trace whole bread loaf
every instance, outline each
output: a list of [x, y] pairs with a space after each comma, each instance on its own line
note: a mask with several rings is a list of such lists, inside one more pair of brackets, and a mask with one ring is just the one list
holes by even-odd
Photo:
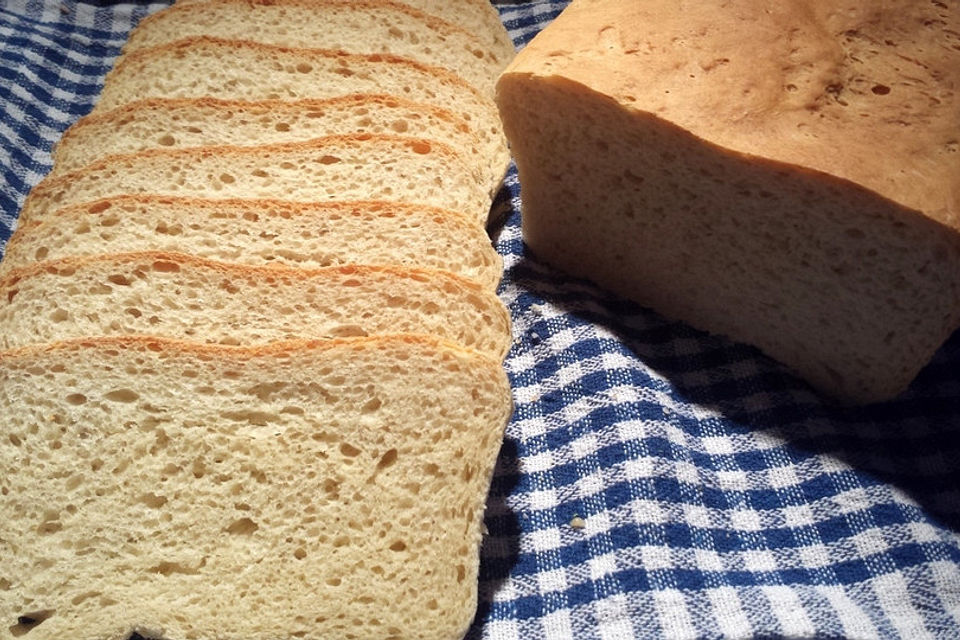
[[5, 636], [74, 640], [125, 640], [134, 631], [151, 638], [385, 638], [456, 640], [464, 635], [476, 611], [478, 562], [484, 504], [511, 403], [507, 379], [498, 362], [432, 337], [402, 335], [247, 347], [208, 346], [149, 338], [92, 338], [0, 353], [0, 404], [5, 422], [0, 444], [0, 487], [3, 493], [0, 550], [4, 565], [0, 604]]
[[790, 366], [822, 392], [849, 403], [887, 400], [904, 389], [960, 322], [960, 12], [955, 4], [907, 0], [834, 2], [809, 0], [786, 3], [708, 0], [701, 2], [576, 0], [521, 53], [498, 82], [498, 101], [519, 170], [522, 187], [524, 239], [538, 257], [692, 325], [750, 343]]
[[136, 251], [160, 251], [184, 253], [215, 260], [258, 266], [277, 265], [310, 269], [351, 264], [392, 265], [446, 270], [470, 279], [493, 292], [502, 277], [502, 260], [485, 232], [476, 222], [457, 212], [421, 205], [376, 201], [345, 201], [304, 203], [261, 199], [214, 199], [124, 195], [57, 209], [42, 222], [21, 223], [5, 248], [0, 274], [38, 261]]

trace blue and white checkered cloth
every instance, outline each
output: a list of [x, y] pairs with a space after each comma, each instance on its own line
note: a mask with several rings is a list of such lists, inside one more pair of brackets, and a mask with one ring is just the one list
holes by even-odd
[[[960, 335], [953, 336], [905, 394], [894, 402], [857, 409], [840, 409], [824, 403], [784, 369], [751, 348], [697, 332], [554, 272], [527, 255], [521, 242], [517, 177], [512, 170], [500, 198], [513, 209], [496, 242], [507, 266], [501, 296], [512, 312], [515, 342], [506, 362], [515, 389], [516, 415], [509, 426], [488, 502], [478, 617], [469, 637], [503, 640], [677, 638], [860, 638], [960, 639]], [[66, 127], [91, 107], [105, 74], [135, 21], [166, 3], [127, 4], [0, 0], [0, 246], [7, 239], [25, 194], [49, 170], [49, 149]], [[545, 0], [499, 5], [503, 19], [517, 42], [525, 43], [567, 4]]]

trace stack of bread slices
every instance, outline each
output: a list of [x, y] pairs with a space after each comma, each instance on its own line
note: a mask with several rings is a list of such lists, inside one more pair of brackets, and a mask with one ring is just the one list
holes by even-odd
[[183, 0], [141, 22], [108, 77], [94, 111], [67, 130], [55, 151], [53, 171], [29, 194], [0, 268], [0, 399], [4, 411], [0, 474], [4, 513], [0, 527], [0, 628], [31, 638], [118, 639], [137, 633], [151, 638], [459, 638], [475, 615], [482, 511], [512, 399], [501, 364], [510, 343], [509, 316], [495, 294], [502, 268], [484, 227], [509, 158], [492, 94], [495, 81], [515, 50], [494, 8], [485, 0]]

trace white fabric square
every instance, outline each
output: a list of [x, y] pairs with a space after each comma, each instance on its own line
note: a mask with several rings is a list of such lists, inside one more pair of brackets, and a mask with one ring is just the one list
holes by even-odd
[[566, 590], [569, 587], [566, 575], [564, 570], [559, 569], [537, 573], [537, 581], [541, 591], [546, 593]]
[[712, 525], [710, 514], [710, 510], [705, 507], [698, 505], [693, 505], [685, 504], [683, 507], [685, 523], [691, 526], [701, 528], [710, 528]]
[[725, 454], [730, 454], [734, 453], [734, 448], [731, 439], [727, 436], [711, 436], [706, 437], [701, 440], [704, 449], [706, 453], [714, 455]]
[[650, 500], [634, 500], [632, 510], [636, 522], [641, 523], [647, 523], [660, 524], [666, 521], [665, 516], [658, 502]]
[[828, 565], [831, 561], [830, 555], [828, 550], [825, 546], [819, 545], [802, 547], [797, 550], [797, 554], [803, 567], [810, 569], [820, 568]]
[[556, 549], [562, 546], [560, 530], [553, 528], [530, 532], [524, 537], [530, 541], [532, 549], [538, 551], [546, 551]]
[[697, 635], [689, 616], [688, 606], [681, 592], [675, 589], [668, 589], [660, 592], [655, 592], [654, 597], [660, 622], [666, 638], [693, 638]]
[[717, 471], [716, 476], [721, 490], [730, 491], [743, 491], [749, 489], [749, 483], [745, 471], [734, 470], [732, 471]]
[[883, 537], [879, 530], [868, 530], [853, 536], [852, 540], [859, 556], [864, 557], [883, 552], [889, 549], [889, 545]]
[[675, 466], [677, 480], [688, 484], [695, 485], [701, 484], [700, 483], [699, 469], [694, 465], [687, 462], [677, 462]]
[[614, 573], [617, 569], [615, 554], [609, 553], [596, 557], [590, 558], [589, 562], [591, 579], [596, 581], [610, 574]]
[[598, 626], [598, 631], [602, 640], [632, 640], [635, 636], [629, 620], [623, 619], [613, 621], [600, 623]]
[[569, 610], [560, 610], [547, 614], [543, 619], [543, 630], [546, 638], [550, 639], [555, 638], [560, 639], [573, 638], [573, 632]]
[[584, 458], [596, 452], [599, 446], [597, 438], [594, 434], [590, 433], [574, 440], [571, 444], [571, 451], [574, 457], [578, 459]]
[[527, 473], [536, 473], [545, 471], [551, 469], [555, 463], [553, 452], [548, 450], [528, 457], [521, 458], [520, 463], [522, 470]]
[[713, 550], [703, 549], [694, 549], [694, 555], [697, 568], [704, 571], [715, 571], [717, 572], [725, 570], [723, 564], [720, 554]]
[[545, 489], [532, 491], [528, 495], [529, 503], [531, 509], [536, 510], [548, 509], [555, 508], [559, 503], [555, 489]]
[[646, 570], [669, 569], [675, 567], [671, 557], [671, 552], [669, 548], [664, 546], [642, 546], [641, 551], [643, 566]]
[[628, 480], [634, 480], [652, 477], [655, 475], [655, 463], [653, 459], [648, 457], [643, 458], [628, 460], [624, 463], [624, 468], [625, 474]]
[[785, 525], [792, 528], [797, 528], [812, 525], [814, 521], [814, 516], [811, 509], [807, 504], [801, 505], [793, 505], [785, 507], [782, 511], [784, 517]]
[[585, 531], [592, 535], [596, 535], [597, 533], [608, 532], [611, 528], [611, 521], [609, 515], [605, 512], [600, 512], [584, 518], [586, 525]]
[[603, 491], [606, 486], [602, 469], [597, 471], [583, 477], [579, 483], [581, 496], [591, 496]]
[[757, 531], [761, 529], [761, 521], [760, 516], [756, 511], [750, 510], [737, 510], [730, 512], [731, 523], [734, 528], [744, 531]]
[[621, 439], [625, 441], [633, 441], [642, 439], [647, 436], [643, 421], [635, 420], [628, 420], [618, 424], [618, 432]]
[[797, 486], [800, 482], [793, 466], [787, 466], [783, 467], [778, 467], [771, 469], [767, 472], [768, 481], [771, 487], [775, 489], [781, 489], [787, 487]]
[[741, 552], [745, 568], [750, 571], [755, 571], [760, 572], [777, 570], [778, 566], [775, 558], [769, 550], [749, 550]]
[[484, 625], [484, 636], [490, 640], [520, 640], [519, 628], [515, 620], [491, 620]]

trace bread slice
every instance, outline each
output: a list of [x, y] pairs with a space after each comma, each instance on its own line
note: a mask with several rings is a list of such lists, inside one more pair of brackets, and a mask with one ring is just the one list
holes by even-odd
[[491, 292], [496, 289], [502, 275], [502, 261], [482, 228], [458, 213], [430, 207], [371, 201], [310, 203], [296, 203], [272, 200], [217, 200], [148, 196], [120, 196], [56, 210], [42, 222], [20, 224], [8, 243], [0, 267], [0, 274], [38, 261], [136, 251], [162, 251], [186, 253], [214, 260], [260, 266], [277, 265], [312, 269], [356, 263], [442, 269], [472, 280]]
[[853, 1], [840, 13], [830, 3], [772, 4], [750, 0], [734, 10], [715, 0], [683, 7], [669, 0], [639, 3], [577, 0], [521, 53], [499, 82], [499, 104], [517, 161], [522, 186], [524, 238], [536, 256], [690, 324], [755, 345], [785, 363], [828, 396], [855, 403], [885, 400], [901, 392], [960, 323], [960, 167], [957, 138], [960, 124], [960, 52], [955, 45], [960, 15], [934, 3]]
[[489, 196], [476, 182], [458, 154], [442, 143], [400, 136], [366, 135], [334, 136], [298, 143], [277, 144], [254, 147], [214, 146], [175, 150], [156, 150], [110, 157], [81, 170], [44, 179], [29, 194], [20, 213], [20, 221], [39, 220], [56, 208], [124, 194], [172, 195], [217, 198], [280, 198], [292, 201], [318, 201], [374, 199], [422, 204], [456, 210], [483, 225], [491, 208]]
[[157, 148], [180, 148], [209, 145], [250, 145], [302, 141], [330, 135], [365, 133], [392, 133], [437, 140], [459, 151], [472, 165], [492, 196], [498, 190], [503, 177], [503, 166], [494, 167], [475, 135], [464, 121], [445, 109], [390, 96], [365, 94], [318, 100], [270, 100], [253, 102], [208, 98], [186, 99], [155, 99], [133, 102], [113, 110], [81, 119], [66, 131], [54, 150], [53, 174], [77, 170], [108, 155], [130, 153]]
[[384, 93], [445, 108], [465, 120], [481, 141], [480, 147], [494, 168], [493, 174], [504, 175], [510, 159], [496, 106], [489, 96], [480, 92], [451, 72], [387, 54], [365, 55], [316, 49], [300, 49], [205, 37], [195, 37], [129, 54], [108, 75], [93, 113], [98, 113], [135, 101], [151, 98], [201, 98], [213, 96], [225, 100], [304, 99], [321, 99], [360, 93]]
[[[473, 34], [489, 47], [491, 51], [504, 58], [512, 58], [515, 50], [513, 43], [496, 9], [489, 0], [458, 0], [454, 2], [447, 0], [403, 0], [404, 4], [442, 19], [447, 22], [458, 25]], [[176, 4], [181, 5], [204, 2], [209, 0], [177, 0]]]
[[0, 488], [4, 497], [0, 615], [13, 636], [94, 640], [122, 640], [134, 631], [155, 638], [412, 638], [452, 640], [463, 636], [475, 613], [481, 523], [486, 495], [511, 404], [507, 379], [497, 362], [430, 337], [391, 336], [280, 344], [255, 348], [206, 346], [149, 338], [89, 339], [0, 353], [0, 402], [4, 417], [4, 437], [0, 439]]
[[513, 57], [500, 56], [472, 35], [460, 28], [405, 5], [387, 0], [210, 0], [206, 2], [168, 7], [144, 19], [130, 35], [123, 51], [128, 53], [194, 36], [212, 36], [226, 39], [245, 40], [284, 46], [343, 50], [356, 53], [396, 55], [450, 70], [484, 93], [492, 96], [495, 80]]
[[495, 295], [472, 282], [442, 271], [356, 265], [313, 270], [220, 263], [183, 254], [156, 252], [138, 252], [46, 261], [7, 273], [0, 282], [0, 349], [99, 335], [151, 335], [221, 344], [252, 345], [294, 339], [313, 339], [398, 333], [433, 334], [501, 360], [511, 343], [509, 316]]

